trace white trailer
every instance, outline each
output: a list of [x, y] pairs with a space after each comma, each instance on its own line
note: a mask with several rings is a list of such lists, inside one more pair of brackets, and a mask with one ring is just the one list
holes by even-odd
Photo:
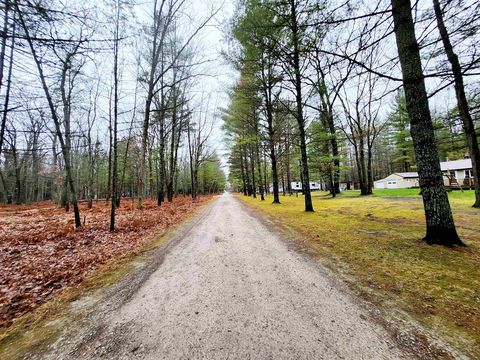
[[321, 185], [320, 182], [310, 182], [310, 190], [312, 191], [316, 191], [321, 189]]
[[302, 189], [302, 183], [299, 181], [293, 181], [295, 182], [291, 182], [291, 189], [294, 191], [301, 191]]
[[[302, 191], [302, 183], [299, 181], [294, 181], [292, 182], [291, 183], [291, 187], [293, 191]], [[321, 189], [321, 185], [320, 182], [310, 182], [310, 190], [313, 191], [319, 190]]]

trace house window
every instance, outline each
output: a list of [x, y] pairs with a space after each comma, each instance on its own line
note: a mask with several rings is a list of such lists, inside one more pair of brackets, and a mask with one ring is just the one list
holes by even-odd
[[465, 178], [473, 178], [473, 170], [465, 170]]

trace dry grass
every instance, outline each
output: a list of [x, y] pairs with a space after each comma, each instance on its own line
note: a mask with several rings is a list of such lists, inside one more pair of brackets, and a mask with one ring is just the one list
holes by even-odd
[[476, 357], [480, 357], [480, 210], [471, 208], [474, 193], [451, 193], [451, 201], [460, 236], [469, 247], [464, 249], [452, 249], [436, 246], [429, 246], [420, 240], [424, 234], [424, 219], [421, 198], [363, 197], [345, 195], [332, 199], [323, 193], [314, 193], [314, 213], [303, 212], [303, 197], [281, 197], [281, 205], [272, 205], [270, 196], [263, 203], [258, 199], [239, 197], [246, 203], [302, 236], [319, 255], [332, 261], [334, 268], [355, 279], [354, 286], [375, 294], [371, 300], [383, 304], [390, 304], [413, 315], [417, 320], [441, 334], [454, 344]]

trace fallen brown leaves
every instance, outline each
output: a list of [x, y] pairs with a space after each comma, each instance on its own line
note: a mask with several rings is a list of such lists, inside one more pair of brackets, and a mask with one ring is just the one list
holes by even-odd
[[140, 250], [142, 246], [152, 241], [161, 230], [179, 222], [192, 212], [203, 202], [207, 201], [210, 197], [202, 197], [194, 202], [189, 198], [179, 197], [172, 203], [166, 203], [159, 207], [151, 200], [144, 201], [142, 210], [135, 209], [136, 202], [132, 199], [123, 199], [117, 214], [117, 229], [115, 233], [108, 232], [110, 206], [104, 201], [95, 202], [92, 209], [88, 210], [85, 203], [80, 205], [82, 220], [86, 225], [74, 230], [73, 213], [67, 214], [55, 204], [47, 202], [21, 206], [0, 206], [0, 327], [9, 327], [14, 320], [45, 302], [62, 290], [79, 284], [93, 270], [109, 261], [121, 258]]

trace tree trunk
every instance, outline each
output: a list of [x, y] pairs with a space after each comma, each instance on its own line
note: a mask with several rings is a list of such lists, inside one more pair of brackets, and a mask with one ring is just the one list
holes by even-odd
[[38, 133], [35, 133], [33, 142], [32, 147], [32, 163], [33, 183], [32, 196], [31, 200], [34, 202], [39, 201], [40, 197], [39, 194], [40, 190], [39, 185], [39, 178], [40, 160], [38, 154]]
[[289, 136], [290, 128], [290, 124], [287, 124], [287, 129], [286, 144], [286, 157], [285, 161], [286, 173], [287, 190], [290, 196], [292, 194], [291, 181], [291, 177], [290, 156], [290, 141]]
[[[6, 48], [7, 40], [8, 40], [7, 36], [3, 36], [2, 39], [0, 54], [0, 91], [1, 89], [3, 84], [4, 66], [5, 62]], [[10, 1], [5, 1], [4, 10], [3, 27], [2, 32], [3, 34], [7, 34], [9, 22]], [[3, 141], [3, 138], [1, 138], [0, 141]], [[0, 148], [1, 150], [1, 145]]]
[[267, 165], [266, 154], [264, 150], [263, 155], [263, 171], [264, 169], [263, 176], [263, 183], [265, 194], [268, 195], [270, 194], [269, 186], [268, 181], [267, 169]]
[[110, 92], [109, 111], [109, 128], [108, 126], [109, 134], [109, 141], [108, 160], [108, 164], [107, 185], [107, 189], [106, 200], [108, 204], [108, 202], [110, 198], [111, 193], [111, 189], [112, 157], [113, 139], [112, 128], [112, 124], [111, 103], [111, 94]]
[[255, 130], [256, 135], [255, 144], [252, 145], [252, 159], [254, 156], [257, 164], [258, 184], [258, 189], [260, 194], [261, 200], [262, 201], [266, 200], [265, 199], [264, 194], [264, 190], [262, 182], [262, 176], [260, 156], [260, 142], [258, 138], [258, 137], [260, 133], [258, 126], [258, 118], [255, 107], [254, 109], [253, 107], [253, 115]]
[[451, 44], [448, 32], [443, 20], [442, 11], [438, 0], [433, 0], [434, 8], [438, 27], [447, 57], [451, 65], [454, 78], [457, 103], [459, 114], [462, 121], [472, 163], [472, 167], [475, 184], [475, 202], [473, 206], [479, 208], [480, 206], [480, 150], [474, 124], [469, 107], [465, 92], [462, 71], [457, 55], [454, 51], [452, 44]]
[[[193, 174], [193, 185], [195, 190], [195, 195], [193, 199], [194, 200], [196, 200], [198, 196], [198, 166], [194, 169]], [[193, 189], [192, 192], [193, 194]]]
[[299, 45], [299, 33], [297, 19], [296, 5], [295, 0], [290, 0], [291, 14], [291, 23], [293, 50], [293, 70], [295, 74], [295, 81], [296, 115], [299, 131], [301, 157], [302, 179], [303, 189], [305, 204], [305, 211], [310, 212], [314, 212], [309, 184], [310, 182], [309, 175], [307, 151], [306, 144], [305, 123], [303, 113], [302, 89], [300, 67], [300, 60], [299, 56], [300, 52]]
[[[170, 145], [169, 170], [166, 189], [167, 189], [167, 198], [168, 202], [173, 202], [174, 190], [175, 166], [176, 166], [175, 155], [176, 141], [175, 141], [177, 121], [178, 120], [177, 113], [177, 94], [173, 95], [172, 123]], [[175, 89], [171, 90], [175, 92]]]
[[243, 147], [242, 154], [243, 159], [244, 157], [245, 173], [247, 189], [247, 195], [250, 196], [252, 195], [252, 187], [251, 185], [249, 171], [248, 166], [249, 164], [247, 152], [245, 147]]
[[321, 85], [320, 98], [322, 102], [323, 107], [325, 110], [325, 115], [327, 127], [329, 133], [330, 145], [332, 150], [333, 164], [332, 177], [333, 175], [333, 188], [332, 195], [334, 196], [340, 193], [340, 164], [338, 144], [333, 113], [333, 106], [330, 99], [329, 92], [326, 85], [323, 73], [321, 73]]
[[20, 205], [22, 202], [22, 194], [21, 173], [21, 169], [19, 164], [17, 151], [15, 147], [12, 146], [12, 154], [14, 169], [15, 180], [14, 195], [14, 200], [15, 204]]
[[267, 119], [268, 125], [268, 129], [269, 141], [268, 139], [269, 146], [271, 165], [272, 175], [273, 197], [273, 203], [280, 204], [279, 195], [279, 183], [278, 178], [277, 159], [275, 149], [274, 135], [273, 124], [273, 119], [269, 120]]
[[459, 245], [464, 245], [457, 234], [446, 190], [444, 186], [442, 173], [440, 168], [438, 152], [423, 74], [419, 48], [415, 35], [415, 30], [411, 12], [411, 0], [391, 0], [396, 40], [403, 78], [407, 110], [410, 117], [411, 131], [418, 168], [420, 186], [424, 205], [426, 221], [426, 235], [424, 239], [428, 244], [439, 244], [448, 246]]
[[[13, 22], [12, 38], [10, 52], [10, 60], [7, 78], [7, 88], [5, 92], [4, 107], [3, 109], [2, 120], [0, 128], [0, 155], [1, 155], [5, 132], [9, 104], [11, 85], [11, 80], [13, 69], [14, 48], [15, 42], [15, 22]], [[1, 50], [0, 57], [0, 89], [2, 88], [3, 82], [3, 75], [5, 56], [5, 50], [7, 39], [6, 35], [2, 40]], [[4, 14], [4, 26], [3, 30], [5, 35], [8, 27], [8, 23], [9, 1], [7, 1], [5, 5]]]
[[264, 187], [262, 183], [261, 160], [260, 162], [259, 146], [258, 141], [257, 139], [256, 150], [257, 169], [258, 175], [258, 186], [260, 194], [261, 200], [263, 201], [265, 200], [264, 193]]
[[252, 187], [252, 192], [253, 198], [256, 198], [256, 188], [255, 169], [254, 152], [251, 145], [250, 147], [250, 163], [251, 169]]
[[119, 36], [120, 16], [120, 4], [116, 0], [115, 38], [114, 39], [114, 63], [113, 67], [114, 83], [114, 101], [113, 108], [114, 112], [113, 121], [113, 133], [112, 176], [111, 210], [110, 215], [110, 232], [115, 231], [115, 213], [117, 206], [117, 199], [118, 195], [117, 190], [117, 135], [118, 113], [118, 73]]
[[61, 204], [61, 188], [60, 177], [58, 173], [59, 167], [60, 169], [59, 163], [56, 143], [57, 145], [57, 137], [55, 132], [51, 135], [53, 135], [52, 142], [52, 150], [53, 166], [55, 170], [55, 179], [54, 183], [55, 197], [55, 201], [57, 204]]
[[374, 185], [373, 182], [373, 175], [372, 156], [373, 158], [372, 150], [372, 146], [369, 144], [367, 148], [367, 185], [368, 194], [371, 195], [373, 194], [373, 190], [372, 190]]
[[[8, 99], [10, 91], [7, 89], [5, 96], [4, 108], [4, 112], [2, 116], [2, 120], [0, 128], [0, 155], [1, 155], [5, 132], [7, 115], [8, 105]], [[7, 36], [3, 36], [2, 39], [0, 54], [0, 90], [2, 90], [3, 84], [4, 69], [5, 63], [6, 54]], [[4, 12], [3, 27], [2, 32], [6, 35], [8, 30], [9, 20], [10, 1], [6, 1], [5, 4]], [[9, 78], [12, 71], [13, 59], [14, 37], [12, 37], [11, 51], [10, 53]], [[7, 191], [6, 187], [4, 191]], [[7, 82], [10, 83], [10, 81]]]
[[241, 149], [240, 150], [240, 162], [241, 172], [243, 187], [243, 192], [244, 196], [247, 196], [247, 182], [245, 172], [245, 168], [244, 164], [243, 153]]
[[[195, 172], [193, 162], [191, 159], [190, 164], [190, 168], [191, 184], [191, 192], [192, 200], [196, 200], [196, 185]], [[192, 160], [192, 157], [190, 157], [191, 158]]]
[[268, 142], [270, 155], [272, 174], [273, 199], [273, 203], [280, 203], [279, 196], [279, 186], [277, 165], [277, 161], [275, 149], [275, 142], [274, 135], [275, 137], [273, 122], [272, 95], [272, 91], [270, 81], [271, 75], [271, 71], [269, 67], [268, 72], [268, 84], [264, 86], [264, 90], [266, 105], [266, 114], [268, 138]]
[[65, 169], [71, 192], [72, 202], [74, 206], [74, 213], [75, 225], [77, 228], [81, 226], [81, 222], [80, 215], [76, 198], [76, 191], [74, 182], [72, 176], [70, 157], [70, 149], [66, 146], [61, 129], [61, 123], [56, 112], [56, 108], [47, 85], [40, 59], [37, 56], [36, 51], [33, 45], [33, 41], [29, 35], [28, 27], [25, 23], [22, 15], [18, 8], [17, 2], [15, 5], [23, 29], [32, 54], [33, 59], [36, 65], [43, 88], [55, 126], [56, 133], [60, 143], [65, 164]]
[[62, 186], [62, 191], [61, 195], [60, 206], [66, 210], [66, 212], [69, 212], [69, 196], [68, 185], [68, 181], [66, 176], [64, 176], [64, 180]]
[[[327, 175], [328, 189], [332, 197], [336, 197], [337, 193], [335, 189], [333, 169], [331, 165], [331, 161], [328, 161], [327, 171]], [[327, 135], [330, 130], [329, 130], [327, 118], [328, 117], [327, 110], [325, 106], [323, 106], [323, 111], [320, 112], [320, 117], [321, 121], [322, 129]], [[323, 141], [323, 147], [322, 151], [324, 155], [330, 157], [330, 145], [331, 145], [329, 141]], [[321, 168], [319, 173], [322, 173]]]
[[164, 200], [165, 195], [164, 191], [165, 187], [165, 178], [166, 174], [165, 165], [165, 137], [164, 133], [165, 119], [164, 100], [163, 91], [161, 94], [161, 107], [162, 107], [160, 115], [159, 134], [160, 140], [159, 151], [160, 173], [159, 186], [157, 198], [157, 203], [159, 207]]
[[94, 170], [95, 166], [93, 152], [91, 137], [90, 128], [88, 131], [88, 153], [89, 151], [88, 158], [89, 167], [88, 172], [88, 177], [87, 181], [88, 183], [87, 187], [88, 189], [87, 204], [89, 210], [93, 207], [93, 196], [94, 174]]
[[197, 164], [196, 157], [194, 153], [195, 149], [194, 148], [194, 144], [192, 144], [190, 125], [190, 123], [187, 128], [187, 136], [188, 144], [190, 169], [191, 185], [191, 191], [192, 199], [196, 201], [196, 195], [197, 190], [196, 188]]
[[9, 192], [9, 189], [2, 171], [0, 168], [0, 179], [4, 190], [2, 194], [3, 196], [3, 200], [4, 200], [6, 204], [11, 204], [11, 196]]
[[141, 154], [140, 164], [139, 168], [138, 189], [137, 208], [140, 209], [142, 208], [142, 201], [144, 196], [144, 192], [145, 168], [147, 147], [148, 135], [149, 122], [150, 118], [151, 105], [153, 97], [153, 85], [151, 85], [147, 94], [147, 97], [145, 107], [144, 119], [142, 131]]
[[359, 150], [358, 148], [359, 154], [359, 168], [362, 170], [358, 173], [361, 177], [360, 181], [361, 185], [361, 195], [366, 196], [372, 194], [369, 190], [368, 182], [368, 178], [366, 166], [365, 151], [364, 134], [360, 130], [359, 135]]
[[155, 194], [154, 175], [153, 166], [153, 158], [152, 160], [153, 152], [153, 140], [152, 138], [150, 142], [149, 140], [148, 160], [148, 189], [149, 197], [155, 198]]
[[364, 180], [363, 169], [361, 165], [360, 154], [359, 146], [355, 143], [353, 146], [354, 146], [354, 153], [357, 170], [359, 185], [361, 191], [361, 195], [366, 195], [365, 190], [365, 185]]

